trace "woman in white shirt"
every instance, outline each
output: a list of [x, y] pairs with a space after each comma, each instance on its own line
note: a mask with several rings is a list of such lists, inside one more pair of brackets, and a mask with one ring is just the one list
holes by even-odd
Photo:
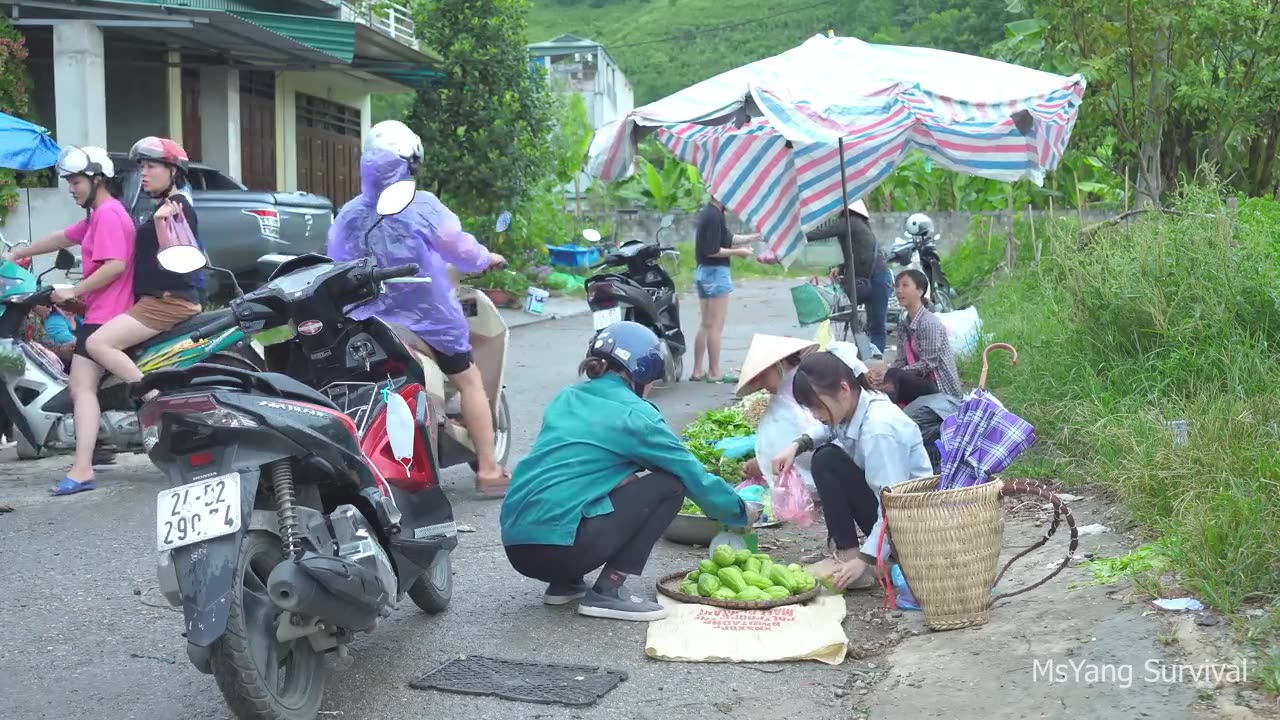
[[801, 436], [774, 459], [774, 469], [779, 475], [792, 465], [797, 455], [814, 449], [811, 470], [822, 503], [830, 542], [838, 566], [832, 578], [837, 588], [868, 587], [875, 582], [871, 569], [878, 556], [886, 559], [892, 550], [887, 538], [882, 538], [884, 527], [878, 499], [882, 489], [912, 479], [934, 475], [918, 426], [885, 395], [872, 389], [863, 365], [848, 347], [837, 347], [830, 351], [812, 353], [800, 363], [793, 378], [794, 399], [811, 411], [822, 426]]

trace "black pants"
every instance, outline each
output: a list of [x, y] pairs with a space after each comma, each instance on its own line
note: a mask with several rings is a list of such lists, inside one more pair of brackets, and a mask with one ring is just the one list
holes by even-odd
[[672, 475], [660, 471], [637, 477], [609, 494], [614, 510], [605, 515], [581, 519], [573, 546], [537, 545], [514, 545], [506, 547], [507, 556], [514, 569], [524, 576], [550, 583], [577, 582], [588, 573], [603, 566], [628, 575], [641, 575], [656, 543], [678, 513], [684, 498], [684, 486]]
[[878, 499], [867, 483], [864, 472], [840, 446], [826, 444], [815, 451], [811, 465], [811, 472], [822, 503], [829, 538], [839, 551], [859, 547], [859, 529], [865, 538], [874, 526], [878, 515]]

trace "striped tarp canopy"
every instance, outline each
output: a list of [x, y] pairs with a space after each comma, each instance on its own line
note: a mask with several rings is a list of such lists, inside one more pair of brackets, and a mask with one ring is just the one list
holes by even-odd
[[764, 235], [772, 253], [788, 265], [805, 242], [803, 233], [831, 218], [843, 205], [839, 144], [843, 138], [845, 152], [844, 177], [850, 201], [862, 197], [886, 178], [911, 149], [919, 150], [956, 172], [1006, 181], [1027, 179], [1039, 184], [1061, 159], [1075, 122], [1085, 86], [1082, 75], [1060, 76], [983, 58], [930, 49], [868, 44], [856, 39], [818, 35], [791, 51], [738, 68], [630, 112], [624, 119], [597, 130], [588, 161], [588, 172], [609, 182], [632, 174], [637, 141], [650, 134], [682, 161], [696, 165], [713, 196]]

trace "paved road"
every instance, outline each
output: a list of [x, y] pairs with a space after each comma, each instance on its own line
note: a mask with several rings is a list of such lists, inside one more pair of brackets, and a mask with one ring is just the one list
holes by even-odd
[[[452, 608], [440, 617], [427, 617], [409, 604], [353, 646], [353, 660], [336, 662], [323, 709], [340, 718], [662, 718], [744, 713], [784, 719], [848, 714], [851, 698], [837, 699], [834, 692], [849, 680], [848, 670], [811, 663], [752, 669], [744, 666], [666, 663], [643, 657], [644, 626], [581, 618], [568, 609], [541, 606], [542, 585], [516, 576], [505, 560], [497, 531], [498, 503], [469, 499], [469, 474], [453, 470], [447, 477], [458, 521], [477, 530], [461, 536], [455, 558], [456, 588]], [[65, 467], [64, 458], [18, 464], [9, 449], [0, 461], [0, 501], [17, 509], [0, 517], [0, 629], [0, 718], [215, 719], [229, 717], [212, 679], [190, 668], [185, 656], [180, 613], [166, 608], [154, 589], [153, 497], [163, 484], [142, 456], [122, 456], [117, 468], [101, 473], [98, 491], [70, 498], [47, 498], [44, 492]], [[625, 670], [631, 678], [593, 709], [532, 705], [411, 690], [408, 681], [460, 652], [598, 665]], [[571, 382], [590, 330], [590, 318], [583, 316], [525, 326], [514, 331], [509, 390], [515, 424], [515, 458], [527, 450], [537, 430], [543, 407], [558, 389]], [[797, 333], [786, 282], [757, 282], [740, 287], [723, 347], [731, 368], [743, 358], [752, 332]], [[675, 427], [682, 427], [700, 411], [729, 403], [733, 387], [698, 383], [661, 390], [653, 397]], [[643, 581], [688, 565], [693, 552], [662, 542]], [[691, 338], [697, 304], [689, 297], [685, 323]]]

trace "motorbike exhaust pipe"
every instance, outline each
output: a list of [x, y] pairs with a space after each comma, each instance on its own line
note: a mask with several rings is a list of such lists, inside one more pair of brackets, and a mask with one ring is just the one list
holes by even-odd
[[300, 560], [285, 560], [275, 567], [268, 578], [267, 589], [272, 602], [281, 609], [296, 614], [315, 617], [328, 624], [356, 632], [370, 629], [375, 624], [384, 592], [380, 589], [378, 581], [359, 566], [339, 558], [306, 553]]

